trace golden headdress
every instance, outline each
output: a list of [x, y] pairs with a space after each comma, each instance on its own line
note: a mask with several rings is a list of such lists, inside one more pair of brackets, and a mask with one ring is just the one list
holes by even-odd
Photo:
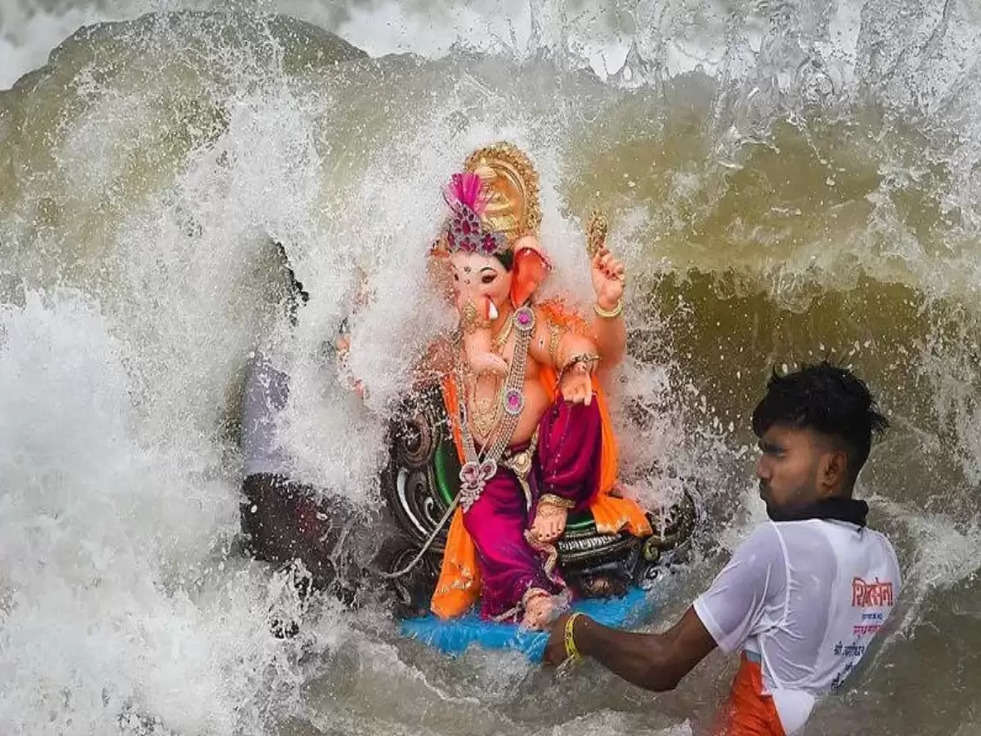
[[444, 198], [452, 211], [435, 246], [437, 251], [478, 253], [501, 256], [511, 251], [515, 241], [526, 235], [537, 235], [541, 219], [538, 175], [527, 156], [515, 146], [505, 141], [477, 150], [467, 158], [464, 171], [453, 175], [444, 189]]
[[539, 190], [539, 176], [527, 155], [510, 142], [499, 142], [478, 150], [471, 154], [465, 162], [465, 171], [479, 175], [487, 201], [480, 214], [480, 218], [490, 230], [504, 234], [509, 245], [522, 236], [530, 234], [537, 235], [541, 220], [541, 210]]

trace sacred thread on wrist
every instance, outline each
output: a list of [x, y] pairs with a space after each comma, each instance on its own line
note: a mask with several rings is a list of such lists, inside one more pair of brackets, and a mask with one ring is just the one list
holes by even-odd
[[608, 319], [613, 319], [620, 316], [623, 311], [623, 301], [621, 297], [613, 309], [609, 310], [603, 309], [598, 303], [594, 303], [593, 306], [594, 312], [600, 317]]
[[575, 612], [570, 615], [565, 624], [564, 633], [564, 642], [567, 659], [575, 661], [582, 659], [582, 656], [575, 644], [574, 635], [574, 626], [576, 619], [584, 615], [579, 612]]

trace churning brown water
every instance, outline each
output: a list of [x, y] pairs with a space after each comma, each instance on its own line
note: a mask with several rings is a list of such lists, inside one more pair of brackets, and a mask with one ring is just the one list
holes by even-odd
[[[656, 493], [672, 472], [699, 479], [707, 516], [692, 562], [654, 591], [663, 607], [652, 628], [672, 623], [761, 514], [754, 490], [748, 415], [771, 369], [829, 357], [852, 366], [871, 383], [894, 426], [874, 450], [859, 491], [872, 505], [871, 524], [891, 534], [907, 579], [892, 629], [848, 691], [818, 706], [807, 734], [980, 734], [981, 543], [976, 499], [981, 478], [981, 304], [981, 12], [971, 0], [588, 1], [457, 5], [441, 2], [242, 5], [233, 13], [200, 2], [141, 17], [144, 5], [17, 3], [2, 6], [0, 134], [0, 729], [16, 734], [685, 734], [702, 732], [728, 686], [733, 664], [715, 653], [674, 692], [654, 697], [590, 665], [563, 681], [509, 654], [472, 652], [455, 661], [400, 637], [380, 607], [349, 611], [327, 600], [308, 607], [300, 636], [285, 642], [270, 636], [268, 613], [300, 607], [285, 580], [233, 552], [241, 464], [234, 421], [246, 357], [259, 340], [274, 341], [290, 362], [294, 384], [282, 434], [303, 478], [368, 508], [378, 503], [385, 423], [422, 348], [451, 318], [425, 288], [424, 252], [441, 219], [440, 184], [474, 147], [507, 137], [528, 150], [542, 171], [545, 214], [543, 241], [558, 264], [551, 288], [588, 299], [581, 219], [596, 205], [611, 215], [611, 244], [629, 263], [630, 358], [617, 387], [627, 476]], [[292, 332], [280, 317], [273, 240], [281, 241], [311, 298]], [[350, 369], [371, 388], [365, 405], [343, 388], [322, 347], [349, 314], [353, 341]]]

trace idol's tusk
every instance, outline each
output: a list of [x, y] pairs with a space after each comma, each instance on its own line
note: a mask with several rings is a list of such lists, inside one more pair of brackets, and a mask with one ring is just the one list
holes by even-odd
[[498, 319], [499, 313], [493, 301], [489, 301], [488, 316], [492, 321]]

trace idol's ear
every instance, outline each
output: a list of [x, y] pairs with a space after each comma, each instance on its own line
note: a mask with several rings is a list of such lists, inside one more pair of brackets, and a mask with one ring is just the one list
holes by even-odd
[[511, 290], [510, 294], [512, 303], [515, 308], [522, 306], [543, 282], [551, 268], [550, 264], [541, 252], [538, 246], [537, 240], [530, 236], [526, 236], [515, 243]]

